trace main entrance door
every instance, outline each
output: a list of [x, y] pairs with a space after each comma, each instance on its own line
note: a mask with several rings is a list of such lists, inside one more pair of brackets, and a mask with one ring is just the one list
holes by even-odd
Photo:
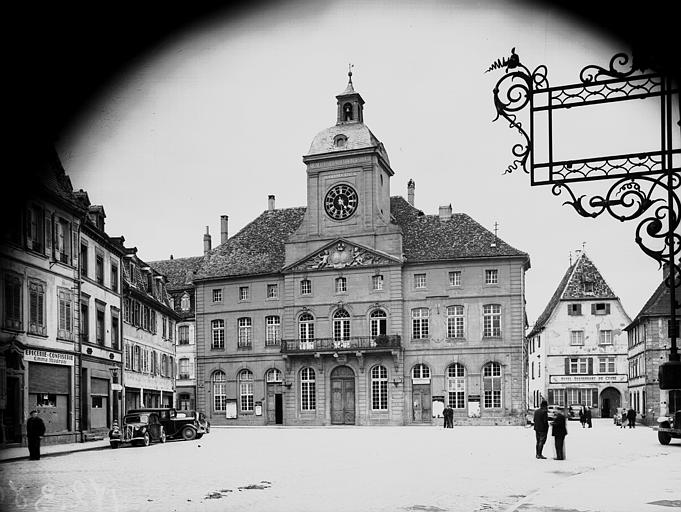
[[331, 376], [331, 424], [338, 424], [355, 425], [355, 378], [353, 370], [346, 366], [339, 366], [332, 371]]
[[269, 383], [267, 386], [267, 424], [276, 424], [278, 425], [283, 424], [283, 405], [281, 384], [277, 383]]
[[416, 423], [431, 423], [432, 421], [431, 415], [432, 407], [432, 402], [430, 384], [413, 384], [412, 400], [413, 404], [413, 421]]
[[600, 397], [601, 401], [601, 418], [608, 418], [613, 417], [617, 408], [621, 406], [621, 396], [619, 391], [611, 386], [603, 390]]

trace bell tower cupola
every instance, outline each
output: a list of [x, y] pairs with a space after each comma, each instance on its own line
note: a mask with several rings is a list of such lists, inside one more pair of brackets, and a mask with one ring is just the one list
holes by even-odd
[[349, 79], [346, 89], [340, 94], [336, 96], [338, 108], [337, 119], [337, 125], [352, 123], [363, 123], [363, 109], [364, 101], [359, 93], [355, 92], [352, 81], [352, 70], [353, 65], [349, 63], [349, 68], [348, 75]]

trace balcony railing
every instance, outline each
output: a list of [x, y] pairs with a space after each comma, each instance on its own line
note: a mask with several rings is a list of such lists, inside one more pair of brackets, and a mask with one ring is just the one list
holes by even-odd
[[351, 337], [340, 340], [332, 338], [316, 338], [309, 340], [303, 340], [297, 339], [281, 341], [281, 353], [288, 353], [332, 352], [353, 351], [378, 351], [397, 348], [401, 348], [401, 339], [400, 335], [381, 335], [377, 337], [364, 336], [360, 337]]

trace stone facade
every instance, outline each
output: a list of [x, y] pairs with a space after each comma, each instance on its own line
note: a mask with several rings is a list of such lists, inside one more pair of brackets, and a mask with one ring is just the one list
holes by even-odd
[[439, 422], [444, 402], [452, 402], [458, 423], [491, 424], [523, 424], [523, 390], [524, 274], [529, 267], [529, 255], [510, 246], [468, 217], [445, 207], [439, 215], [426, 215], [401, 197], [390, 197], [390, 179], [394, 174], [384, 147], [363, 122], [363, 100], [350, 83], [338, 98], [337, 124], [317, 134], [304, 161], [307, 166], [307, 207], [276, 209], [271, 196], [268, 210], [235, 235], [206, 253], [195, 274], [198, 406], [215, 425], [328, 425], [335, 424], [380, 425], [429, 424]]

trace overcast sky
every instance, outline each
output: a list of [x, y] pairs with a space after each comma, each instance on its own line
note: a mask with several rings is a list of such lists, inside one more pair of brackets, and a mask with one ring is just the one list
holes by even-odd
[[[605, 215], [593, 220], [581, 217], [548, 187], [531, 187], [528, 174], [502, 174], [512, 160], [511, 147], [523, 140], [501, 120], [496, 122], [491, 90], [504, 71], [484, 72], [495, 60], [509, 55], [512, 46], [529, 69], [545, 63], [551, 85], [578, 82], [580, 69], [592, 63], [607, 67], [613, 54], [631, 49], [560, 11], [515, 1], [350, 2], [340, 1], [287, 2], [230, 18], [215, 15], [209, 23], [193, 26], [141, 58], [85, 111], [77, 124], [58, 141], [57, 149], [75, 188], [87, 190], [92, 203], [105, 205], [108, 235], [125, 237], [127, 246], [137, 246], [141, 258], [148, 261], [202, 255], [205, 227], [209, 225], [214, 247], [220, 242], [220, 215], [228, 215], [231, 236], [267, 208], [267, 195], [275, 194], [277, 208], [306, 206], [306, 173], [302, 159], [316, 133], [336, 123], [336, 96], [346, 88], [348, 63], [353, 62], [353, 84], [365, 101], [364, 121], [385, 146], [394, 172], [390, 194], [406, 196], [408, 179], [416, 182], [415, 205], [427, 214], [436, 214], [440, 205], [452, 204], [454, 212], [465, 212], [491, 231], [499, 223], [499, 236], [511, 245], [530, 254], [532, 266], [527, 275], [527, 310], [530, 324], [540, 315], [569, 264], [570, 252], [584, 247], [633, 319], [662, 278], [656, 263], [642, 252], [634, 242], [636, 222], [621, 223]], [[637, 105], [628, 111], [608, 112], [608, 116], [578, 118], [581, 125], [567, 120], [555, 130], [558, 157], [590, 156], [621, 148], [622, 130], [637, 131], [625, 151], [651, 150], [642, 127], [655, 127], [656, 109]], [[637, 123], [625, 123], [636, 115]]]

